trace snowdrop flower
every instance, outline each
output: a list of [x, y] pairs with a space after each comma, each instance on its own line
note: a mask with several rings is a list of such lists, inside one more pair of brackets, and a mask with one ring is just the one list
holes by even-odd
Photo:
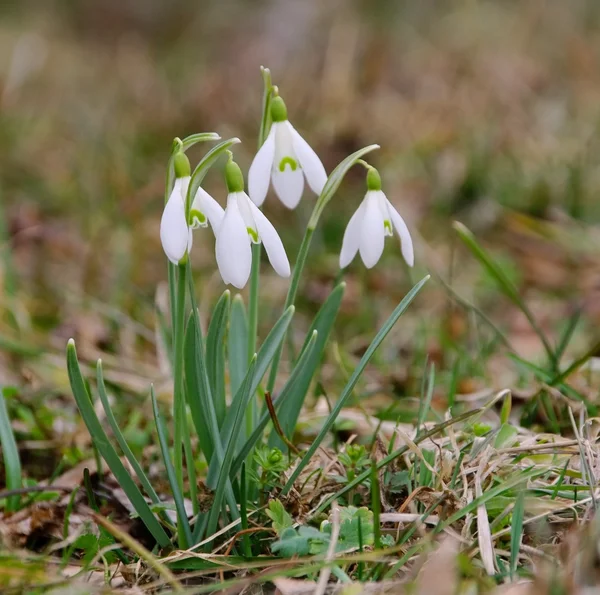
[[190, 225], [186, 213], [186, 198], [190, 181], [190, 165], [186, 155], [182, 152], [176, 155], [174, 161], [176, 179], [173, 190], [163, 212], [160, 228], [160, 235], [163, 248], [169, 260], [175, 264], [183, 264], [192, 247], [192, 230], [210, 224], [214, 231], [220, 226], [224, 213], [222, 207], [205, 191], [201, 188], [198, 189], [191, 205], [189, 216]]
[[242, 173], [238, 165], [230, 159], [225, 168], [226, 180], [229, 194], [224, 215], [216, 234], [216, 258], [219, 270], [224, 282], [241, 289], [245, 286], [250, 275], [252, 259], [251, 243], [263, 243], [270, 262], [276, 272], [283, 277], [290, 277], [290, 265], [282, 242], [274, 227], [244, 192], [244, 183]]
[[164, 209], [160, 226], [160, 236], [164, 252], [173, 264], [183, 264], [192, 246], [192, 232], [188, 225], [185, 210], [186, 197], [190, 179], [190, 166], [188, 157], [181, 151], [175, 156], [174, 165], [176, 179], [173, 189]]
[[344, 234], [340, 259], [340, 268], [347, 267], [359, 251], [366, 268], [372, 268], [379, 260], [383, 252], [385, 236], [392, 236], [394, 228], [400, 238], [402, 255], [409, 266], [413, 267], [414, 261], [413, 245], [409, 231], [403, 219], [381, 190], [381, 177], [376, 169], [368, 166], [369, 170], [367, 176], [367, 192], [361, 204], [350, 220]]
[[248, 175], [248, 189], [251, 199], [257, 206], [261, 206], [265, 199], [271, 181], [278, 197], [287, 208], [293, 209], [298, 205], [304, 189], [304, 176], [315, 195], [319, 195], [324, 187], [327, 177], [323, 164], [313, 150], [288, 121], [285, 103], [280, 97], [274, 97], [271, 103], [272, 126], [266, 140], [256, 155], [250, 167]]

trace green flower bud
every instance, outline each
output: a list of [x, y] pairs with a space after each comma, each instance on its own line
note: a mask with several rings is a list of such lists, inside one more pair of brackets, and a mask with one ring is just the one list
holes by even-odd
[[225, 177], [228, 190], [229, 193], [242, 192], [244, 191], [244, 180], [243, 175], [240, 168], [237, 163], [231, 160], [227, 162], [225, 169]]
[[283, 455], [281, 451], [277, 448], [273, 448], [270, 452], [267, 458], [269, 464], [273, 465], [279, 463], [283, 459]]
[[187, 177], [191, 175], [191, 170], [190, 163], [188, 158], [184, 152], [178, 152], [174, 158], [174, 163], [175, 177], [180, 178]]
[[281, 97], [277, 96], [272, 99], [270, 108], [272, 121], [275, 122], [280, 122], [288, 120], [286, 105]]
[[382, 186], [381, 182], [381, 178], [378, 170], [374, 168], [369, 168], [367, 175], [367, 189], [370, 191], [380, 191]]

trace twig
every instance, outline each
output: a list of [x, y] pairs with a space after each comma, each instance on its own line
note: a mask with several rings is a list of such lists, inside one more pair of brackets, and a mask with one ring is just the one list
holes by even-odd
[[[334, 558], [340, 531], [340, 512], [336, 501], [334, 501], [331, 506], [332, 512], [332, 528], [331, 537], [327, 553], [324, 561], [329, 562]], [[314, 592], [314, 595], [324, 595], [331, 573], [331, 566], [326, 566], [321, 570], [318, 583]]]
[[184, 593], [183, 587], [172, 572], [148, 550], [141, 544], [125, 532], [120, 529], [105, 517], [90, 510], [89, 511], [90, 515], [95, 521], [109, 532], [119, 541], [134, 552], [159, 574], [172, 587], [175, 592]]
[[266, 404], [275, 429], [279, 436], [289, 449], [297, 455], [301, 454], [299, 450], [285, 435], [282, 429], [278, 419], [274, 408], [272, 399], [271, 395], [269, 391], [265, 391], [264, 395]]

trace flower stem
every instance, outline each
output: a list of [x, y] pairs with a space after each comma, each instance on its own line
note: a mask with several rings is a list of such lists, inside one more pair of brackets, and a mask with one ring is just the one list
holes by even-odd
[[[297, 259], [294, 268], [284, 308], [285, 312], [295, 301], [300, 279], [302, 273], [305, 265], [312, 238], [315, 228], [307, 227], [299, 250]], [[267, 387], [267, 391], [271, 393], [274, 387], [277, 375], [279, 363], [281, 358], [283, 341], [276, 352], [271, 367]]]
[[[259, 279], [261, 248], [261, 244], [252, 244], [252, 264], [250, 284], [249, 306], [248, 343], [248, 362], [251, 361], [256, 351], [257, 339], [258, 315]], [[257, 408], [256, 395], [249, 402], [245, 414], [246, 436], [248, 438], [252, 435], [257, 415]]]
[[183, 383], [184, 345], [185, 304], [187, 268], [185, 264], [180, 264], [177, 268], [177, 278], [175, 312], [175, 326], [173, 330], [173, 343], [174, 349], [173, 368], [174, 388], [173, 395], [174, 441], [174, 459], [175, 475], [181, 491], [183, 491], [183, 454], [185, 423], [185, 399]]

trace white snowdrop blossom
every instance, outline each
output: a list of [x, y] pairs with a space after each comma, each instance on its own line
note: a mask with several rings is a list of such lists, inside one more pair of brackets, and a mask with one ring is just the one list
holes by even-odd
[[197, 191], [190, 209], [190, 217], [191, 225], [188, 224], [188, 218], [186, 214], [186, 198], [190, 181], [190, 164], [184, 153], [178, 153], [174, 161], [176, 178], [174, 186], [163, 212], [160, 227], [160, 238], [165, 253], [171, 262], [179, 264], [184, 262], [192, 247], [192, 229], [207, 226], [209, 222], [214, 231], [220, 226], [224, 212], [221, 206], [205, 191], [201, 187]]
[[401, 252], [408, 265], [412, 267], [414, 263], [414, 256], [412, 240], [408, 229], [403, 219], [381, 189], [381, 179], [376, 169], [370, 167], [367, 177], [367, 186], [368, 190], [361, 204], [350, 220], [344, 234], [340, 258], [340, 267], [344, 268], [349, 265], [359, 251], [366, 268], [372, 268], [378, 261], [383, 253], [385, 236], [392, 236], [395, 228], [401, 243]]
[[229, 194], [223, 219], [216, 233], [216, 258], [220, 274], [224, 282], [241, 289], [246, 285], [251, 272], [252, 258], [251, 244], [262, 242], [270, 262], [277, 274], [283, 277], [290, 277], [290, 265], [282, 242], [276, 230], [265, 216], [250, 199], [243, 189], [243, 178], [240, 170], [235, 162], [231, 161], [226, 165], [226, 177]]
[[304, 177], [314, 193], [319, 196], [328, 178], [324, 167], [318, 156], [287, 119], [287, 109], [281, 97], [274, 97], [271, 103], [271, 112], [272, 124], [269, 134], [253, 160], [248, 173], [248, 191], [251, 199], [258, 207], [264, 203], [271, 180], [277, 195], [283, 204], [290, 209], [294, 209], [300, 201], [304, 188]]

